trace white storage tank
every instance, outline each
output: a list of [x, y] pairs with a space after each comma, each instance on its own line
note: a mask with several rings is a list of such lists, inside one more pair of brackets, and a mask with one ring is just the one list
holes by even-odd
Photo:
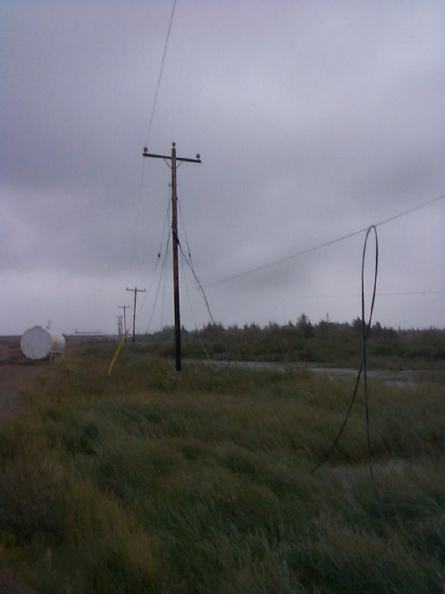
[[64, 353], [65, 347], [65, 341], [64, 336], [52, 330], [43, 328], [39, 326], [35, 326], [25, 331], [22, 336], [20, 344], [22, 352], [27, 358], [35, 360], [43, 359], [48, 357], [51, 359], [55, 355]]

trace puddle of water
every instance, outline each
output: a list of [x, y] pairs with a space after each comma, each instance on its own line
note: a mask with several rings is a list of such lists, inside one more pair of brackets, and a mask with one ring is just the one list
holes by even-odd
[[[218, 365], [223, 365], [248, 368], [252, 369], [259, 368], [283, 371], [295, 369], [296, 370], [303, 370], [326, 376], [337, 378], [356, 378], [359, 369], [348, 368], [328, 367], [324, 367], [308, 364], [287, 364], [271, 362], [246, 362], [212, 361], [209, 363], [214, 363]], [[383, 370], [367, 369], [367, 378], [380, 379], [386, 383], [401, 385], [405, 385], [419, 382], [427, 380], [437, 383], [445, 383], [445, 371], [411, 370]]]

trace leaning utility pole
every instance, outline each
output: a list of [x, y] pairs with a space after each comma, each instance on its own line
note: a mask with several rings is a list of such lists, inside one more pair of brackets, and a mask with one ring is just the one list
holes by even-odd
[[171, 226], [172, 230], [173, 260], [173, 279], [174, 301], [175, 337], [176, 371], [181, 372], [181, 339], [180, 316], [179, 279], [178, 252], [179, 241], [178, 236], [177, 213], [177, 193], [176, 170], [176, 165], [177, 161], [184, 162], [201, 163], [200, 155], [196, 154], [196, 159], [182, 158], [176, 156], [176, 144], [172, 142], [171, 156], [167, 156], [148, 153], [148, 149], [144, 148], [143, 157], [161, 158], [167, 161], [171, 161], [172, 181], [172, 222]]
[[123, 306], [118, 306], [118, 308], [123, 309], [124, 331], [124, 337], [125, 344], [127, 341], [127, 334], [126, 315], [126, 309], [130, 309], [130, 306], [125, 305]]
[[134, 344], [135, 340], [135, 325], [136, 311], [136, 307], [137, 293], [140, 292], [144, 292], [147, 290], [145, 289], [137, 289], [137, 287], [133, 289], [126, 288], [127, 292], [128, 291], [134, 292], [134, 301], [133, 322], [133, 328], [132, 341]]

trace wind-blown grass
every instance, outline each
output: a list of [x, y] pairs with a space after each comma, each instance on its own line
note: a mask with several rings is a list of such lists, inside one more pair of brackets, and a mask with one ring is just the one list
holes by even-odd
[[52, 367], [27, 396], [36, 413], [0, 429], [0, 561], [40, 592], [296, 593], [365, 592], [374, 593], [443, 592], [445, 569], [444, 387], [434, 384], [400, 387], [371, 382], [370, 404], [372, 452], [378, 495], [372, 489], [368, 470], [363, 398], [359, 397], [339, 446], [315, 474], [309, 473], [334, 440], [348, 407], [352, 384], [314, 377], [309, 372], [287, 372], [185, 364], [183, 373], [178, 377], [168, 362], [124, 351], [111, 379], [105, 375], [112, 352], [103, 347], [85, 350]]

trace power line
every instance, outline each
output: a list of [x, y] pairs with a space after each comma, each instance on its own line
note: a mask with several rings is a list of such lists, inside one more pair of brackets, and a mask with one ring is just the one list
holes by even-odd
[[432, 295], [436, 295], [445, 294], [445, 291], [438, 290], [440, 291], [415, 291], [397, 292], [393, 292], [379, 293], [379, 297], [394, 296], [415, 296]]
[[[232, 275], [205, 285], [206, 288], [211, 287], [255, 273], [266, 269], [316, 251], [326, 247], [330, 246], [368, 231], [369, 227], [366, 227], [307, 249], [259, 266], [249, 270]], [[372, 225], [377, 228], [395, 220], [419, 210], [445, 199], [445, 193], [440, 196], [390, 217]]]
[[[157, 102], [165, 62], [169, 40], [172, 27], [173, 19], [177, 0], [173, 0], [173, 4], [168, 29], [162, 58], [152, 107], [149, 122], [145, 146], [148, 146], [150, 136]], [[145, 173], [145, 160], [143, 160], [143, 164], [141, 170], [137, 208], [137, 213], [133, 235], [133, 239], [131, 259], [131, 271], [133, 268], [136, 252], [136, 241], [139, 229], [140, 214], [143, 188]]]
[[[147, 300], [151, 293], [152, 288], [154, 284], [156, 273], [161, 257], [163, 249], [164, 240], [168, 226], [168, 221], [171, 204], [168, 203], [165, 220], [164, 227], [161, 238], [160, 244], [158, 249], [156, 263], [152, 275], [151, 281], [148, 288], [141, 305], [139, 306], [137, 314], [139, 316], [142, 312], [145, 306]], [[167, 233], [167, 250], [168, 248], [168, 242], [169, 236]]]
[[[383, 292], [379, 292], [379, 297], [404, 296], [420, 296], [441, 295], [445, 294], [445, 290], [438, 290], [434, 291], [415, 291]], [[360, 295], [357, 293], [342, 293], [334, 294], [316, 294], [294, 295], [292, 296], [292, 300], [298, 299], [301, 300], [307, 299], [346, 298], [355, 298]], [[262, 296], [257, 296], [256, 299], [262, 299]], [[274, 297], [265, 297], [264, 299], [270, 299]]]
[[161, 81], [165, 62], [169, 40], [172, 27], [173, 19], [177, 0], [174, 0], [170, 17], [169, 25], [162, 59], [155, 93], [149, 124], [147, 136], [145, 146], [148, 146], [148, 143], [151, 131], [157, 100]]
[[132, 342], [135, 343], [135, 323], [136, 319], [137, 303], [137, 293], [140, 292], [146, 292], [146, 289], [138, 289], [135, 285], [135, 288], [133, 289], [126, 288], [126, 291], [129, 291], [134, 293], [134, 297], [133, 318], [133, 327]]
[[[159, 281], [156, 292], [155, 297], [153, 304], [152, 309], [147, 328], [147, 333], [149, 332], [155, 311], [163, 279], [164, 279], [164, 297], [165, 295], [165, 285], [166, 269], [167, 259], [169, 251], [170, 233], [167, 237], [167, 242], [160, 273]], [[162, 315], [161, 317], [161, 327], [162, 325]]]
[[443, 194], [433, 199], [404, 211], [377, 223], [373, 226], [378, 227], [393, 221], [406, 215], [424, 208], [442, 200], [445, 199], [445, 194]]

